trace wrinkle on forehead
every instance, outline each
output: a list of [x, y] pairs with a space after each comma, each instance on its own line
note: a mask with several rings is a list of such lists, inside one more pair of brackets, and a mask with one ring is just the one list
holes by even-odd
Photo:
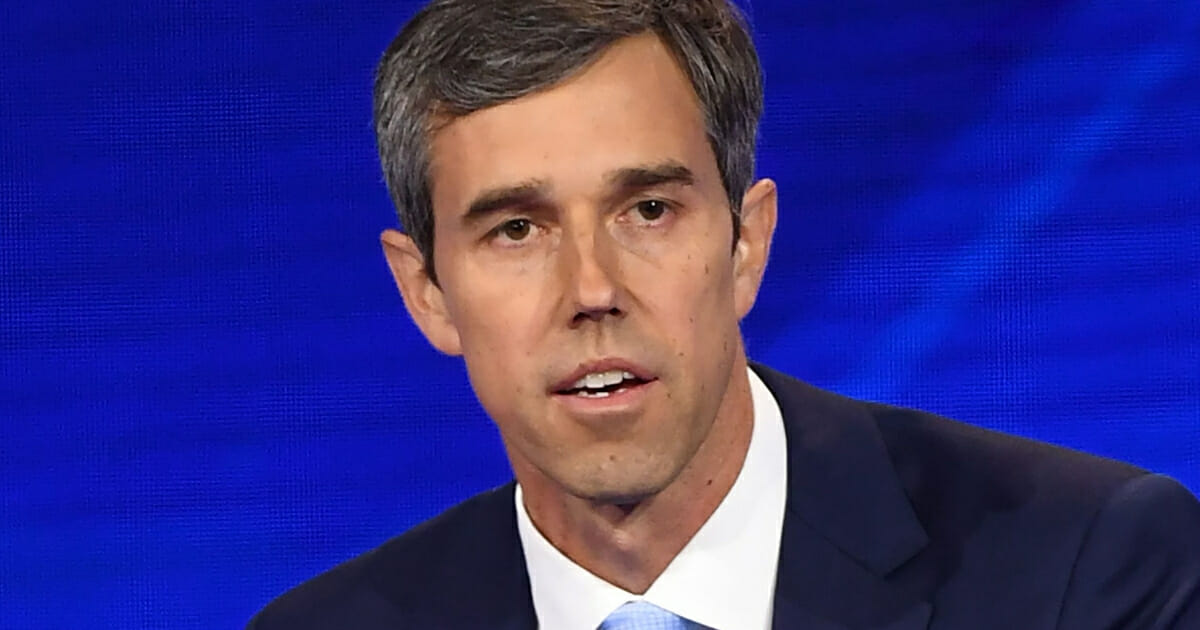
[[605, 174], [647, 164], [678, 162], [693, 172], [700, 184], [712, 179], [720, 187], [719, 174], [705, 128], [700, 103], [684, 71], [664, 44], [654, 35], [636, 35], [612, 46], [584, 71], [545, 90], [457, 118], [443, 125], [432, 137], [431, 178], [435, 211], [448, 218], [465, 212], [470, 201], [486, 189], [506, 187], [530, 181], [549, 182], [559, 193], [594, 191], [603, 186]]

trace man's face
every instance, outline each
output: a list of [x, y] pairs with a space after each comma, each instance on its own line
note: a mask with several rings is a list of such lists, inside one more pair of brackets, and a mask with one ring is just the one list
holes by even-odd
[[[647, 34], [620, 42], [582, 73], [551, 89], [456, 119], [434, 133], [431, 146], [435, 242], [434, 260], [440, 285], [400, 281], [411, 313], [433, 344], [446, 353], [462, 354], [476, 395], [499, 428], [518, 478], [526, 485], [545, 478], [576, 496], [607, 502], [629, 502], [657, 493], [674, 480], [700, 447], [724, 408], [734, 369], [743, 359], [738, 323], [754, 301], [762, 265], [744, 265], [745, 247], [733, 248], [730, 210], [696, 97], [686, 77], [663, 44]], [[402, 263], [395, 248], [388, 251], [394, 270]]]

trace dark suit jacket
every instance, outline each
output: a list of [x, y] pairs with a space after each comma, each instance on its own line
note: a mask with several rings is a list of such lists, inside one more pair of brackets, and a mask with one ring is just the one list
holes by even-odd
[[[1121, 463], [976, 428], [920, 412], [855, 401], [819, 390], [757, 364], [754, 368], [780, 403], [788, 441], [788, 492], [775, 598], [774, 627], [818, 630], [1057, 629], [1089, 630], [1161, 628], [1200, 630], [1200, 502], [1176, 482]], [[537, 625], [515, 519], [512, 483], [478, 496], [279, 597], [249, 622], [253, 630], [383, 629], [533, 629]]]

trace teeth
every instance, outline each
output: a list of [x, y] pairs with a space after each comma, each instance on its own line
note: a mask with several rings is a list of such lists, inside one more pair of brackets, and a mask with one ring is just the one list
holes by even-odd
[[[625, 380], [634, 380], [635, 376], [631, 372], [620, 370], [611, 370], [603, 372], [590, 373], [579, 379], [572, 386], [573, 389], [601, 389], [618, 384]], [[597, 392], [601, 394], [607, 395], [607, 392]]]

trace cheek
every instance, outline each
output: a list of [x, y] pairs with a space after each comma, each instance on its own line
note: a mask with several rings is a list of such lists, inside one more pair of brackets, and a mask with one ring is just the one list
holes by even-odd
[[488, 273], [484, 270], [472, 270], [458, 276], [466, 282], [455, 282], [451, 293], [457, 297], [448, 307], [462, 341], [463, 357], [470, 376], [478, 391], [487, 396], [508, 398], [528, 387], [536, 367], [533, 359], [540, 342], [546, 335], [545, 319], [537, 313], [538, 293], [532, 277], [525, 281], [503, 280], [494, 273]]
[[465, 345], [476, 345], [482, 349], [508, 349], [526, 347], [544, 330], [537, 327], [539, 320], [535, 317], [545, 281], [545, 275], [540, 268], [529, 265], [516, 269], [480, 264], [471, 264], [457, 272], [447, 293], [456, 296], [448, 306]]
[[737, 319], [734, 307], [732, 261], [725, 249], [706, 251], [694, 249], [689, 252], [678, 252], [672, 264], [660, 266], [653, 274], [647, 274], [645, 285], [642, 291], [651, 312], [660, 318], [667, 334], [678, 339], [687, 338], [693, 346], [698, 341], [711, 343], [714, 335], [725, 335], [730, 326], [736, 328]]
[[512, 419], [527, 416], [531, 411], [524, 406], [534, 398], [535, 384], [541, 382], [536, 377], [537, 372], [528, 355], [511, 345], [493, 340], [488, 342], [478, 342], [464, 346], [472, 350], [463, 357], [470, 382], [478, 400], [486, 412], [497, 424], [502, 431], [510, 430], [514, 427]]

